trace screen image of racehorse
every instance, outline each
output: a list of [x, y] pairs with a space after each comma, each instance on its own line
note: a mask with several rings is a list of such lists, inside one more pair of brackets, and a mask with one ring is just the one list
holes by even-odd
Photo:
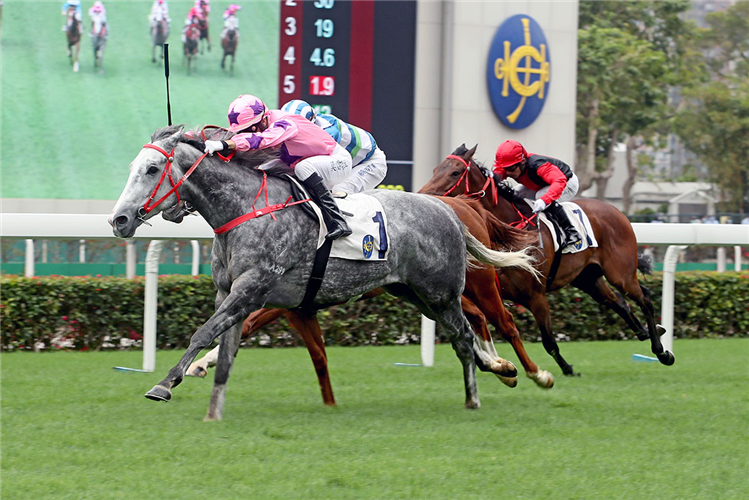
[[[323, 283], [314, 301], [315, 308], [335, 304], [381, 286], [411, 302], [445, 329], [462, 364], [467, 408], [480, 407], [475, 376], [476, 361], [483, 362], [474, 349], [475, 336], [462, 311], [461, 302], [468, 256], [495, 267], [518, 266], [536, 275], [526, 251], [498, 252], [488, 249], [471, 235], [452, 210], [440, 200], [415, 194], [380, 190], [371, 194], [381, 203], [389, 221], [389, 250], [386, 261], [367, 263], [332, 258], [328, 264]], [[241, 334], [239, 322], [251, 312], [267, 305], [289, 309], [301, 305], [316, 250], [317, 223], [295, 206], [278, 212], [278, 225], [269, 216], [252, 219], [218, 236], [214, 242], [212, 272], [218, 291], [216, 314], [192, 336], [190, 346], [180, 361], [163, 380], [145, 395], [150, 399], [167, 402], [172, 396], [171, 389], [180, 384], [195, 356], [223, 333], [217, 364], [217, 375], [206, 420], [221, 420], [226, 386]], [[117, 237], [131, 237], [143, 222], [165, 209], [169, 210], [183, 200], [190, 203], [216, 231], [230, 224], [237, 215], [254, 213], [252, 198], [266, 192], [269, 200], [286, 201], [292, 196], [288, 182], [250, 168], [238, 168], [237, 160], [228, 163], [203, 153], [205, 146], [195, 133], [185, 134], [178, 125], [158, 130], [133, 161], [128, 181], [110, 216], [110, 222]], [[258, 166], [277, 157], [260, 150], [252, 153], [245, 167]], [[250, 243], [260, 236], [276, 243], [272, 254]], [[212, 188], [230, 182], [237, 187], [230, 193]], [[515, 377], [515, 367], [507, 364], [507, 371], [499, 375]], [[418, 249], [431, 248], [429, 255], [423, 255]], [[408, 216], [412, 212], [423, 214], [418, 219]]]

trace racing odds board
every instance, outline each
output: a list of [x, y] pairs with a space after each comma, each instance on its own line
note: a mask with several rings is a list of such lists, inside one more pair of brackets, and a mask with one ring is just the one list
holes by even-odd
[[385, 188], [411, 190], [415, 55], [416, 1], [383, 1], [363, 0], [353, 1], [319, 0], [313, 1], [281, 0], [280, 12], [278, 106], [292, 99], [302, 99], [310, 103], [318, 112], [331, 114], [371, 132], [388, 159], [388, 174], [382, 184]]

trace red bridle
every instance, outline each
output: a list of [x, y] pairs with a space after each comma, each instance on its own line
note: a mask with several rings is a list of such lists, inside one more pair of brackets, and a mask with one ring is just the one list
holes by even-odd
[[[461, 176], [456, 183], [449, 190], [445, 192], [443, 196], [447, 196], [465, 180], [465, 189], [464, 194], [467, 196], [474, 196], [478, 198], [482, 198], [487, 195], [486, 189], [491, 187], [492, 195], [492, 201], [495, 206], [498, 204], [498, 192], [497, 187], [491, 177], [486, 177], [486, 181], [480, 190], [472, 193], [469, 187], [469, 179], [470, 163], [460, 156], [454, 155], [448, 155], [445, 159], [454, 159], [459, 161], [464, 164], [466, 168]], [[537, 213], [529, 218], [524, 216], [513, 202], [512, 206], [520, 217], [520, 221], [508, 224], [517, 227], [521, 229], [528, 225], [536, 226], [532, 219], [537, 218]]]
[[[209, 153], [202, 154], [176, 183], [173, 180], [171, 172], [174, 158], [174, 148], [168, 153], [160, 147], [149, 143], [142, 147], [153, 149], [163, 154], [168, 161], [156, 186], [146, 202], [138, 211], [140, 217], [144, 217], [173, 193], [176, 195], [178, 203], [181, 201], [178, 191], [179, 186], [188, 178]], [[308, 198], [292, 202], [290, 197], [283, 203], [269, 205], [267, 190], [267, 175], [263, 171], [263, 180], [259, 190], [253, 201], [251, 212], [234, 219], [214, 230], [214, 234], [222, 234], [247, 221], [268, 214], [276, 220], [272, 212], [284, 209], [291, 206], [312, 201]], [[151, 204], [165, 178], [168, 178], [173, 187], [155, 203]], [[255, 209], [255, 203], [262, 193], [265, 194], [266, 207], [261, 209]], [[215, 153], [226, 163], [231, 160], [237, 150], [233, 150], [228, 156], [224, 156], [219, 153]], [[215, 126], [205, 126], [201, 131], [202, 138], [206, 141], [205, 128], [227, 129]]]
[[[150, 143], [143, 145], [143, 148], [153, 149], [164, 155], [167, 161], [166, 165], [156, 186], [144, 206], [139, 209], [139, 214], [142, 218], [151, 211], [173, 193], [176, 195], [178, 204], [181, 200], [178, 192], [178, 188], [192, 173], [207, 155], [207, 153], [202, 154], [185, 174], [175, 183], [172, 176], [172, 165], [174, 158], [174, 148], [168, 153], [160, 147]], [[151, 204], [165, 178], [168, 178], [173, 188], [155, 203]], [[214, 128], [222, 130], [227, 130], [219, 126], [206, 125], [201, 131], [202, 140], [207, 140], [205, 129], [210, 128]], [[218, 157], [227, 162], [233, 158], [235, 151], [232, 151], [228, 156], [224, 156], [219, 153], [216, 153]]]
[[496, 186], [491, 177], [486, 177], [485, 183], [479, 191], [471, 193], [469, 185], [469, 173], [471, 168], [470, 163], [460, 156], [454, 155], [448, 155], [445, 159], [452, 159], [460, 161], [466, 168], [458, 180], [449, 190], [445, 192], [443, 196], [447, 196], [465, 180], [465, 185], [464, 194], [467, 196], [475, 196], [478, 198], [483, 198], [487, 193], [486, 189], [491, 188], [492, 194], [492, 201], [495, 206], [498, 202], [498, 194]]

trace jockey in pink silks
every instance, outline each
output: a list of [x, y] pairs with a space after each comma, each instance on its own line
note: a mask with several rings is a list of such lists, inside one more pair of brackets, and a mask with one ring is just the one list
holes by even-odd
[[328, 230], [326, 238], [330, 240], [350, 235], [351, 231], [330, 192], [330, 188], [346, 179], [352, 172], [352, 159], [347, 150], [341, 146], [324, 130], [301, 116], [277, 110], [269, 110], [259, 98], [248, 94], [240, 96], [231, 103], [228, 110], [229, 130], [237, 134], [227, 141], [206, 140], [205, 145], [205, 152], [210, 154], [225, 150], [235, 150], [238, 157], [249, 151], [268, 148], [279, 149], [280, 159], [291, 167], [296, 177], [302, 181], [322, 210], [323, 218]]
[[106, 9], [101, 1], [97, 0], [91, 8], [89, 9], [88, 14], [92, 21], [92, 33], [96, 35], [104, 35], [103, 31], [106, 30], [107, 21], [106, 20]]
[[221, 37], [223, 39], [225, 38], [227, 33], [231, 30], [235, 30], [237, 38], [239, 38], [238, 21], [236, 14], [241, 8], [241, 6], [235, 4], [231, 4], [223, 14], [224, 24], [224, 28], [222, 32]]
[[152, 6], [151, 13], [149, 17], [151, 24], [158, 23], [164, 20], [168, 21], [166, 22], [171, 24], [171, 20], [169, 16], [169, 8], [167, 2], [164, 0], [155, 0]]

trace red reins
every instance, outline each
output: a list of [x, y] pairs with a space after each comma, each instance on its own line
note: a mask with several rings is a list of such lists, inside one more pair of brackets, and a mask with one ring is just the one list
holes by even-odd
[[[144, 217], [173, 193], [176, 195], [178, 203], [181, 201], [178, 191], [179, 186], [188, 178], [209, 153], [202, 154], [179, 180], [175, 183], [172, 177], [172, 164], [174, 160], [174, 148], [168, 153], [161, 147], [148, 143], [143, 148], [153, 149], [164, 155], [167, 161], [166, 165], [156, 186], [146, 202], [138, 211], [140, 216]], [[214, 230], [214, 234], [222, 234], [247, 221], [270, 213], [275, 221], [276, 219], [272, 212], [280, 210], [298, 204], [309, 202], [309, 198], [289, 203], [291, 196], [283, 203], [269, 205], [267, 189], [267, 174], [263, 171], [263, 178], [260, 188], [253, 201], [251, 212], [234, 219]], [[172, 186], [168, 192], [153, 204], [151, 204], [165, 178], [168, 178]], [[255, 203], [264, 192], [266, 207], [261, 209], [255, 209]], [[234, 149], [228, 156], [224, 156], [219, 153], [215, 153], [226, 163], [236, 154]], [[211, 128], [225, 129], [215, 126], [205, 126], [201, 132], [202, 138], [206, 141], [205, 128]]]

